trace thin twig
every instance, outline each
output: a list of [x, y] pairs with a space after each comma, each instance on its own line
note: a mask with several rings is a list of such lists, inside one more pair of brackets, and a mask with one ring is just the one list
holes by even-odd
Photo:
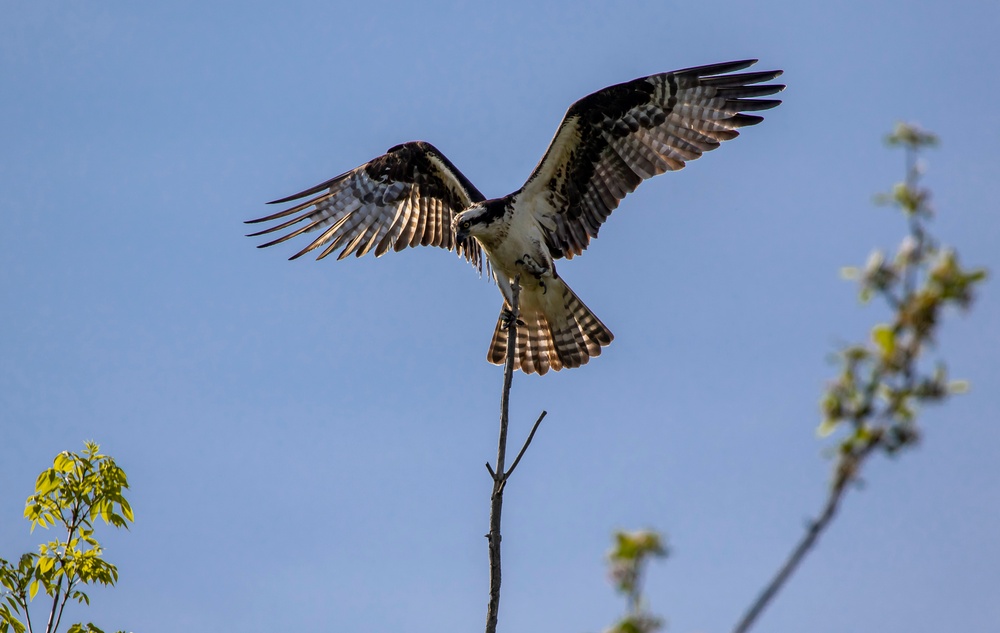
[[496, 633], [500, 598], [501, 574], [501, 519], [504, 482], [505, 484], [505, 460], [509, 405], [509, 395], [513, 376], [514, 358], [516, 351], [517, 330], [516, 323], [519, 316], [519, 296], [520, 288], [518, 275], [511, 284], [511, 316], [508, 328], [506, 358], [501, 404], [500, 429], [496, 467], [492, 473], [494, 485], [491, 496], [490, 530], [487, 536], [488, 542], [490, 573], [490, 592], [486, 628], [486, 633]]
[[24, 594], [20, 593], [18, 601], [21, 605], [24, 611], [25, 618], [27, 626], [27, 633], [34, 633], [32, 626], [30, 615], [28, 608], [28, 601], [24, 598]]
[[[68, 580], [66, 591], [67, 596], [72, 586], [72, 579], [65, 572], [59, 579], [53, 598], [52, 606], [48, 618], [45, 631], [48, 633], [55, 633], [58, 621], [56, 616], [58, 608], [59, 616], [61, 617], [61, 609], [59, 609], [59, 601], [62, 594], [62, 586], [64, 578]], [[73, 534], [76, 528], [75, 522], [77, 518], [77, 506], [74, 504], [71, 521], [68, 527], [67, 542], [66, 549], [73, 540]], [[61, 558], [59, 562], [62, 569], [65, 570], [66, 564], [66, 560]], [[65, 606], [65, 598], [61, 604]]]
[[833, 485], [819, 518], [811, 522], [802, 538], [770, 582], [743, 616], [733, 630], [733, 633], [747, 633], [757, 618], [776, 596], [807, 554], [811, 551], [820, 536], [828, 527], [835, 516], [849, 483], [855, 479], [861, 464], [880, 443], [874, 440], [854, 455], [843, 459], [849, 459], [851, 463], [847, 464], [842, 463], [838, 468]]
[[515, 459], [510, 468], [505, 475], [505, 479], [510, 477], [516, 467], [530, 444], [534, 436], [537, 429], [548, 412], [543, 410], [539, 417], [534, 424], [524, 444]]
[[61, 595], [63, 578], [60, 576], [53, 598], [52, 606], [48, 618], [45, 631], [48, 633], [53, 633], [53, 626], [55, 619], [55, 615], [58, 607], [59, 599]]
[[816, 521], [811, 522], [805, 534], [778, 572], [733, 630], [733, 633], [744, 633], [750, 629], [756, 619], [769, 604], [777, 594], [789, 577], [795, 570], [803, 558], [811, 549], [820, 535], [826, 528], [836, 513], [844, 488], [832, 490], [820, 517]]
[[63, 613], [65, 605], [69, 598], [74, 584], [70, 582], [67, 587], [61, 603], [59, 609], [58, 614], [56, 618], [55, 625], [52, 629], [52, 633], [56, 633], [59, 627]]
[[487, 461], [486, 467], [493, 480], [493, 488], [491, 497], [490, 530], [487, 536], [489, 548], [490, 578], [490, 594], [487, 617], [486, 633], [496, 633], [500, 596], [501, 574], [501, 543], [502, 537], [500, 532], [503, 494], [506, 483], [527, 449], [547, 412], [543, 411], [534, 424], [524, 444], [517, 455], [509, 470], [505, 470], [506, 445], [509, 414], [509, 397], [513, 376], [517, 338], [517, 324], [519, 316], [519, 275], [511, 283], [510, 317], [507, 334], [507, 347], [501, 405], [500, 432], [498, 443], [497, 461], [495, 470]]

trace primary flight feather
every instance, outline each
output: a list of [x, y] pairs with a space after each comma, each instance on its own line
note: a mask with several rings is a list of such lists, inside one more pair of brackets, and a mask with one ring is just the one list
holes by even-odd
[[398, 145], [360, 167], [275, 203], [308, 199], [280, 212], [250, 222], [280, 222], [250, 236], [289, 231], [259, 247], [272, 246], [308, 232], [313, 239], [291, 259], [317, 250], [319, 260], [339, 249], [338, 259], [374, 251], [376, 256], [414, 246], [435, 246], [453, 250], [482, 271], [485, 257], [505, 299], [488, 354], [490, 363], [504, 364], [508, 352], [503, 328], [510, 305], [510, 281], [520, 274], [519, 318], [514, 364], [526, 374], [584, 365], [612, 341], [613, 334], [557, 275], [554, 260], [582, 254], [617, 204], [644, 179], [679, 168], [738, 135], [738, 128], [760, 123], [762, 117], [746, 113], [774, 108], [780, 100], [759, 98], [779, 93], [785, 85], [767, 83], [783, 71], [737, 73], [758, 61], [745, 60], [697, 67], [643, 77], [597, 91], [570, 106], [543, 157], [520, 190], [490, 201], [440, 152], [427, 142], [416, 141]]

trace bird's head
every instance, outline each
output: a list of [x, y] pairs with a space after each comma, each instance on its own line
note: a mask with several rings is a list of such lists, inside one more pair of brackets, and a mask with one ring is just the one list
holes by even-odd
[[453, 220], [453, 227], [457, 242], [464, 242], [468, 237], [487, 238], [499, 224], [498, 221], [504, 217], [507, 205], [503, 199], [479, 202], [455, 216]]

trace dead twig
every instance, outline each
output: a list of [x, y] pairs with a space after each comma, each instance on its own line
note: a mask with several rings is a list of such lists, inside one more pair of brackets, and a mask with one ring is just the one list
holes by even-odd
[[506, 483], [530, 444], [546, 412], [544, 410], [534, 424], [528, 437], [515, 459], [509, 470], [505, 470], [505, 463], [509, 409], [509, 397], [513, 376], [517, 337], [517, 320], [519, 316], [519, 277], [515, 277], [511, 284], [512, 293], [510, 325], [507, 330], [507, 353], [501, 402], [500, 430], [498, 442], [497, 458], [495, 470], [487, 461], [486, 467], [493, 481], [493, 488], [491, 496], [490, 529], [486, 537], [488, 541], [490, 572], [490, 587], [486, 629], [486, 633], [495, 633], [497, 628], [501, 580], [501, 518], [504, 488]]

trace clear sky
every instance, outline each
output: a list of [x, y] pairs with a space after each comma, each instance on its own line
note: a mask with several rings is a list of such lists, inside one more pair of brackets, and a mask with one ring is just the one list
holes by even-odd
[[[862, 264], [874, 247], [895, 248], [905, 229], [895, 215], [870, 204], [902, 174], [902, 155], [883, 148], [880, 137], [902, 118], [939, 133], [943, 145], [927, 156], [939, 217], [932, 229], [967, 261], [1000, 272], [998, 197], [1000, 6], [994, 2], [615, 2], [396, 3], [0, 1], [0, 556], [11, 558], [45, 538], [19, 517], [35, 477], [58, 452], [93, 438], [129, 472], [137, 521], [130, 533], [106, 537], [107, 557], [121, 568], [119, 588], [92, 593], [93, 607], [72, 617], [137, 631], [476, 631], [485, 622], [489, 478], [482, 464], [494, 458], [501, 371], [484, 360], [501, 296], [455, 255], [431, 248], [341, 262], [285, 261], [302, 243], [258, 251], [241, 221], [269, 212], [263, 203], [323, 181], [410, 139], [432, 141], [489, 197], [516, 190], [537, 162], [569, 103], [601, 87], [654, 72], [750, 57], [785, 71], [784, 103], [758, 126], [683, 170], [646, 183], [615, 212], [585, 256], [560, 264], [560, 273], [617, 337], [588, 367], [515, 379], [511, 439], [517, 446], [542, 408], [550, 413], [506, 492], [502, 631], [593, 632], [613, 622], [623, 606], [606, 582], [603, 559], [615, 527], [666, 530], [674, 555], [651, 571], [649, 597], [675, 633], [728, 631], [823, 502], [831, 468], [815, 433], [821, 388], [836, 371], [828, 356], [842, 342], [863, 338], [885, 312], [860, 305], [839, 267]], [[778, 633], [994, 631], [1000, 619], [999, 294], [991, 281], [971, 315], [949, 317], [939, 342], [954, 375], [972, 381], [972, 392], [924, 415], [924, 444], [897, 460], [876, 459], [828, 535], [759, 627]]]

